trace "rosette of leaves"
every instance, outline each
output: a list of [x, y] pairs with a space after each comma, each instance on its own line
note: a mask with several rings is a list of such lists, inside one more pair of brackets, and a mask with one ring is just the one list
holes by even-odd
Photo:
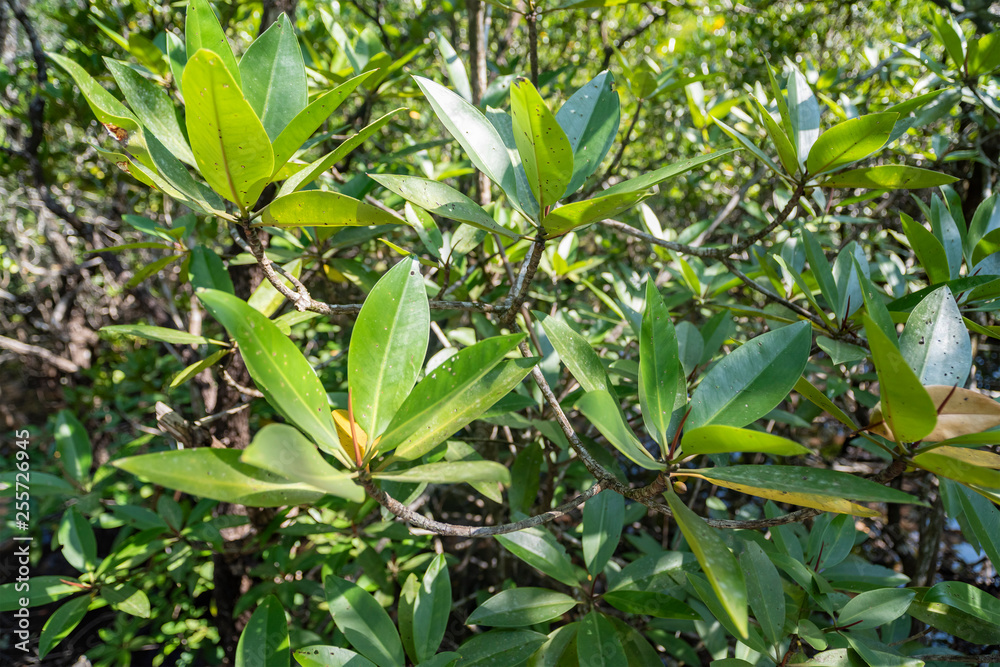
[[[371, 123], [331, 152], [306, 165], [291, 160], [320, 127], [355, 90], [372, 78], [376, 70], [367, 70], [309, 98], [307, 73], [293, 25], [283, 14], [237, 59], [208, 0], [192, 0], [188, 6], [184, 41], [168, 31], [164, 50], [145, 55], [144, 64], [165, 62], [168, 67], [145, 67], [105, 58], [105, 62], [126, 102], [122, 103], [73, 61], [58, 54], [47, 54], [74, 79], [97, 118], [119, 144], [114, 150], [96, 149], [143, 184], [160, 191], [197, 212], [245, 224], [334, 227], [397, 224], [399, 219], [381, 210], [340, 193], [302, 190], [387, 123], [396, 110]], [[278, 189], [275, 198], [261, 197], [268, 185]]]
[[[610, 149], [620, 126], [620, 103], [613, 76], [606, 70], [578, 90], [554, 115], [530, 80], [517, 78], [510, 87], [510, 112], [487, 107], [485, 113], [445, 86], [419, 76], [413, 77], [439, 120], [465, 151], [473, 165], [501, 189], [507, 201], [545, 238], [553, 238], [628, 210], [648, 196], [649, 188], [732, 151], [725, 150], [670, 164], [634, 179], [621, 182], [587, 199], [567, 202], [597, 170]], [[372, 174], [371, 177], [415, 206], [446, 218], [470, 224], [511, 237], [512, 233], [496, 224], [491, 215], [464, 194], [441, 182], [414, 176], [395, 174]]]

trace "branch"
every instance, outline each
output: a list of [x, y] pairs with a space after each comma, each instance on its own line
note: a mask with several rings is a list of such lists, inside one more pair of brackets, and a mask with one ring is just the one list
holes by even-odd
[[1000, 662], [1000, 653], [995, 653], [979, 655], [978, 656], [968, 655], [932, 654], [926, 654], [914, 656], [925, 662], [946, 662], [972, 664], [991, 664]]
[[42, 347], [20, 342], [20, 341], [0, 335], [0, 348], [8, 349], [16, 354], [24, 356], [35, 356], [64, 372], [69, 373], [75, 373], [81, 369], [77, 364], [54, 353]]
[[500, 321], [501, 327], [510, 327], [525, 299], [527, 292], [536, 272], [544, 249], [545, 240], [537, 237], [533, 244], [529, 255], [523, 263], [516, 282], [512, 287], [506, 301], [507, 308]]
[[538, 63], [538, 45], [537, 24], [538, 14], [533, 0], [528, 0], [528, 11], [526, 18], [528, 26], [529, 40], [529, 54], [531, 82], [537, 89], [538, 85], [539, 68]]
[[441, 535], [457, 537], [486, 537], [516, 532], [551, 521], [570, 512], [601, 491], [603, 487], [600, 483], [596, 483], [583, 493], [551, 510], [516, 522], [490, 526], [465, 526], [441, 522], [428, 518], [412, 510], [376, 486], [370, 476], [363, 473], [358, 479], [369, 495], [392, 514], [413, 526]]

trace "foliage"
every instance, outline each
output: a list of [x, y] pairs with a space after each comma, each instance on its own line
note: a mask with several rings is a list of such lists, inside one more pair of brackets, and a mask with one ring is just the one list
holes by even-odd
[[[773, 2], [754, 21], [701, 8], [614, 2], [469, 2], [468, 14], [449, 3], [392, 7], [302, 2], [292, 17], [271, 7], [192, 0], [183, 8], [95, 3], [87, 13], [56, 5], [42, 10], [68, 30], [86, 24], [108, 41], [42, 50], [29, 15], [11, 1], [6, 6], [28, 35], [36, 74], [32, 99], [4, 113], [32, 128], [5, 152], [4, 175], [26, 167], [43, 206], [31, 211], [38, 234], [53, 214], [119, 274], [90, 282], [95, 299], [140, 293], [148, 306], [101, 320], [103, 365], [42, 357], [81, 378], [45, 430], [54, 440], [45, 469], [29, 468], [42, 454], [13, 448], [0, 482], [14, 509], [3, 537], [20, 535], [20, 515], [60, 564], [49, 571], [36, 559], [26, 606], [15, 583], [0, 585], [0, 608], [43, 611], [36, 652], [41, 659], [70, 646], [96, 664], [127, 664], [154, 645], [152, 664], [379, 665], [918, 665], [981, 657], [1000, 640], [995, 574], [1000, 554], [1000, 414], [980, 352], [1000, 336], [994, 315], [1000, 291], [1000, 213], [994, 169], [1000, 134], [1000, 37], [987, 10], [957, 14], [918, 2], [894, 35], [831, 28], [855, 13], [810, 6], [782, 28]], [[131, 193], [114, 236], [65, 206], [50, 172], [72, 181], [77, 170], [41, 139], [76, 100], [108, 132], [86, 151], [73, 188], [98, 201], [115, 186]], [[978, 566], [946, 570], [947, 530], [960, 536]], [[71, 114], [66, 144], [80, 145], [89, 121]], [[857, 13], [878, 24], [892, 9], [875, 2]], [[12, 301], [51, 290], [20, 279]], [[729, 39], [738, 57], [702, 62]], [[475, 57], [497, 45], [488, 79]], [[154, 408], [159, 429], [132, 440]], [[61, 236], [53, 251], [78, 259]], [[607, 33], [634, 25], [616, 44]]]

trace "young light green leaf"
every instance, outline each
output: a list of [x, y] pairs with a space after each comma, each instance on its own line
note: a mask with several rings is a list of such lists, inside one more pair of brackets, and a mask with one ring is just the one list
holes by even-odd
[[57, 451], [59, 452], [61, 465], [68, 475], [82, 485], [87, 485], [90, 477], [90, 470], [92, 462], [92, 451], [91, 442], [86, 430], [74, 414], [67, 410], [60, 410], [56, 417], [54, 436]]
[[761, 335], [749, 341], [718, 362], [702, 380], [692, 396], [690, 414], [686, 425], [691, 429], [712, 424], [718, 424], [742, 427], [763, 416], [784, 399], [803, 373], [811, 345], [811, 329], [809, 323], [803, 321]]
[[325, 391], [314, 370], [292, 341], [280, 331], [276, 325], [241, 299], [229, 294], [213, 290], [203, 290], [197, 294], [210, 313], [222, 324], [237, 343], [251, 377], [268, 402], [283, 416], [312, 438], [323, 450], [336, 456], [346, 465], [354, 465], [341, 448]]
[[[185, 36], [186, 50], [188, 61], [201, 49], [205, 49], [214, 53], [220, 57], [223, 64], [235, 81], [238, 87], [242, 87], [240, 70], [234, 54], [217, 17], [208, 0], [190, 0], [188, 5], [185, 26]], [[190, 102], [189, 97], [185, 94], [186, 101]]]
[[344, 635], [353, 648], [380, 667], [403, 667], [404, 663], [403, 648], [397, 631], [385, 610], [371, 595], [357, 585], [334, 575], [330, 575], [324, 578], [324, 587], [330, 612], [337, 627]]
[[809, 449], [788, 439], [765, 432], [723, 425], [710, 425], [686, 430], [681, 441], [681, 450], [684, 456], [740, 452], [759, 452], [783, 456], [806, 455], [810, 453]]
[[743, 574], [735, 558], [718, 534], [702, 519], [684, 504], [672, 490], [668, 490], [665, 495], [674, 517], [684, 536], [730, 620], [742, 637], [746, 637], [748, 630], [747, 591]]
[[583, 533], [582, 540], [585, 563], [589, 572], [595, 577], [602, 572], [619, 544], [624, 523], [624, 498], [619, 493], [609, 490], [604, 490], [586, 502], [583, 513]]
[[425, 358], [429, 336], [430, 317], [426, 289], [416, 259], [403, 259], [381, 278], [367, 297], [352, 332], [349, 361], [348, 385], [351, 392], [355, 419], [371, 441], [381, 435], [415, 384]]
[[87, 613], [91, 600], [89, 596], [85, 595], [66, 602], [56, 609], [46, 621], [40, 634], [38, 648], [38, 658], [43, 658], [65, 638], [73, 631]]
[[898, 113], [879, 113], [862, 116], [845, 121], [825, 131], [815, 142], [809, 152], [806, 165], [809, 174], [815, 175], [831, 171], [848, 164], [859, 161], [881, 149], [886, 143], [898, 117]]
[[607, 69], [575, 92], [556, 114], [556, 120], [566, 133], [573, 153], [573, 175], [563, 196], [569, 196], [580, 188], [589, 176], [595, 172], [607, 154], [619, 129], [620, 119], [620, 103], [613, 75]]
[[677, 335], [668, 310], [652, 278], [647, 279], [645, 307], [640, 330], [639, 347], [639, 396], [643, 420], [647, 430], [662, 449], [667, 445], [667, 434], [677, 395], [677, 388], [683, 376], [680, 359]]
[[846, 188], [862, 188], [884, 190], [906, 189], [913, 190], [949, 184], [959, 180], [955, 177], [925, 169], [901, 165], [883, 165], [871, 167], [855, 169], [831, 175], [820, 182], [823, 187]]
[[503, 359], [514, 348], [524, 335], [518, 334], [487, 339], [462, 350], [447, 360], [417, 384], [393, 418], [378, 447], [378, 452], [387, 452], [395, 449], [397, 457], [406, 460], [418, 458], [473, 421], [521, 382], [538, 359]]
[[199, 448], [160, 452], [118, 459], [112, 465], [163, 486], [201, 497], [256, 507], [274, 507], [316, 502], [324, 494], [309, 485], [288, 480], [240, 461], [240, 450]]
[[451, 44], [439, 31], [437, 37], [438, 48], [442, 58], [445, 62], [445, 67], [448, 77], [456, 91], [466, 102], [472, 103], [472, 92], [468, 74], [462, 61]]
[[734, 152], [739, 149], [725, 149], [711, 153], [680, 161], [663, 167], [635, 178], [624, 181], [610, 187], [600, 192], [600, 196], [606, 196], [623, 192], [639, 192], [644, 191], [672, 177], [682, 174], [706, 163]]
[[462, 461], [440, 462], [421, 465], [403, 470], [393, 470], [373, 473], [372, 478], [400, 482], [425, 482], [438, 484], [471, 483], [498, 483], [510, 485], [510, 471], [503, 465], [494, 461]]
[[904, 442], [917, 442], [932, 432], [937, 422], [937, 414], [933, 402], [895, 343], [865, 315], [864, 321], [879, 381], [881, 397], [881, 411], [886, 425], [894, 437]]
[[255, 226], [295, 227], [302, 226], [325, 227], [358, 227], [403, 224], [402, 220], [373, 205], [365, 203], [346, 195], [331, 191], [310, 190], [296, 192], [279, 197], [270, 203]]
[[272, 173], [273, 157], [267, 133], [220, 57], [211, 51], [200, 50], [189, 59], [184, 71], [182, 86], [186, 103], [186, 124], [193, 153], [202, 176], [217, 193], [238, 205], [243, 212], [247, 212], [257, 200]]
[[495, 537], [507, 550], [536, 569], [568, 586], [579, 586], [579, 580], [563, 546], [556, 541], [552, 534], [540, 527], [533, 527], [528, 529]]
[[515, 140], [529, 184], [543, 214], [564, 195], [573, 175], [573, 151], [566, 134], [530, 81], [520, 78], [511, 85], [511, 107]]
[[793, 142], [801, 165], [805, 166], [807, 157], [820, 135], [820, 111], [817, 99], [804, 75], [797, 68], [793, 68], [788, 81], [788, 98], [787, 102], [792, 131]]
[[944, 247], [935, 235], [905, 213], [900, 214], [904, 232], [921, 266], [927, 274], [928, 280], [932, 285], [948, 281], [950, 277], [949, 263]]
[[666, 463], [657, 460], [643, 447], [625, 420], [617, 400], [605, 390], [595, 390], [585, 394], [577, 402], [577, 406], [581, 412], [619, 452], [638, 465], [649, 470], [665, 470]]
[[330, 646], [314, 645], [295, 650], [292, 655], [300, 667], [377, 667], [374, 663], [358, 653], [345, 648]]
[[308, 105], [308, 84], [305, 67], [293, 26], [286, 13], [280, 13], [278, 19], [248, 47], [239, 62], [244, 97], [260, 120], [269, 138], [274, 141], [292, 120]]
[[559, 236], [573, 230], [598, 221], [613, 217], [633, 207], [648, 196], [644, 191], [636, 192], [622, 192], [605, 196], [600, 196], [563, 205], [556, 208], [543, 218], [541, 223], [547, 237], [551, 238]]
[[510, 239], [516, 239], [520, 236], [497, 224], [486, 211], [472, 200], [446, 184], [418, 177], [410, 176], [382, 174], [368, 174], [372, 179], [413, 204], [432, 213], [468, 224], [488, 232], [495, 232]]
[[236, 667], [255, 667], [260, 664], [266, 667], [286, 667], [290, 664], [289, 651], [288, 623], [282, 605], [274, 595], [268, 595], [254, 612], [241, 633], [237, 646], [235, 663]]
[[[241, 461], [296, 482], [301, 482], [324, 492], [356, 502], [362, 502], [365, 497], [364, 489], [355, 482], [350, 474], [333, 468], [318, 452], [315, 445], [292, 426], [272, 423], [267, 425], [256, 434], [248, 447], [242, 452]], [[354, 452], [347, 452], [348, 457]]]
[[66, 57], [55, 53], [46, 53], [46, 57], [50, 59], [61, 67], [73, 78], [98, 121], [102, 123], [119, 142], [124, 143], [128, 134], [136, 132], [140, 127], [138, 120], [127, 108], [97, 82], [80, 65]]
[[100, 332], [128, 335], [146, 339], [183, 345], [195, 345], [210, 344], [226, 346], [223, 342], [210, 339], [183, 331], [150, 325], [110, 325], [101, 328]]
[[473, 611], [466, 621], [466, 625], [478, 625], [509, 628], [524, 627], [557, 619], [577, 605], [578, 601], [567, 595], [543, 588], [522, 587], [506, 590], [488, 599]]

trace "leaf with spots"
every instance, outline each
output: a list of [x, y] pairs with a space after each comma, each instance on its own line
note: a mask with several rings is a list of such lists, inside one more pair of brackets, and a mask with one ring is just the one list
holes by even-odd
[[613, 75], [606, 70], [579, 89], [560, 109], [556, 115], [556, 120], [566, 133], [573, 152], [573, 175], [563, 196], [568, 196], [580, 188], [589, 176], [593, 174], [607, 154], [618, 132], [620, 121], [620, 102]]
[[411, 176], [380, 174], [369, 174], [371, 178], [416, 206], [442, 217], [458, 221], [488, 232], [494, 232], [511, 239], [517, 239], [519, 236], [501, 226], [480, 206], [472, 200], [448, 185], [432, 180]]
[[213, 189], [225, 198], [235, 203], [245, 213], [253, 206], [271, 175], [273, 163], [273, 155], [267, 133], [219, 56], [213, 52], [202, 49], [189, 59], [184, 70], [182, 86], [186, 104], [186, 124], [192, 150], [201, 174]]
[[517, 334], [490, 338], [463, 349], [442, 363], [416, 385], [393, 418], [376, 450], [383, 453], [395, 450], [398, 458], [410, 460], [420, 457], [477, 418], [520, 383], [537, 360], [518, 358], [505, 360], [505, 356], [514, 350], [525, 335]]
[[114, 466], [162, 486], [203, 498], [257, 507], [271, 507], [312, 503], [323, 496], [321, 492], [305, 484], [288, 480], [240, 461], [241, 451], [233, 449], [198, 448], [167, 451], [124, 458], [113, 462]]
[[535, 88], [528, 80], [520, 78], [511, 85], [511, 103], [514, 137], [530, 187], [543, 213], [564, 195], [573, 175], [574, 158], [569, 139]]
[[239, 87], [242, 87], [241, 74], [237, 61], [223, 29], [208, 0], [190, 0], [188, 6], [185, 25], [185, 39], [187, 56], [189, 61], [199, 50], [204, 49], [216, 53]]
[[426, 289], [416, 259], [406, 258], [398, 263], [380, 279], [367, 297], [357, 319], [351, 338], [348, 362], [348, 386], [352, 396], [354, 418], [372, 442], [382, 434], [416, 382], [426, 355], [429, 338], [430, 317]]
[[298, 113], [305, 109], [308, 103], [308, 84], [305, 67], [293, 25], [286, 14], [281, 13], [276, 21], [248, 47], [239, 62], [244, 95], [263, 125], [269, 137], [275, 139]]
[[970, 337], [954, 297], [948, 287], [941, 287], [923, 299], [912, 311], [900, 339], [901, 352], [923, 385], [964, 386], [972, 367], [972, 349]]
[[325, 451], [334, 455], [347, 465], [352, 465], [341, 449], [325, 390], [314, 370], [293, 342], [270, 320], [239, 298], [221, 291], [200, 289], [198, 296], [212, 315], [222, 324], [237, 343], [250, 376], [267, 401], [284, 417], [308, 435]]
[[333, 227], [394, 225], [403, 224], [402, 220], [381, 209], [343, 194], [328, 191], [310, 190], [297, 192], [277, 198], [268, 205], [260, 219], [255, 225], [282, 227], [312, 226], [317, 227]]

